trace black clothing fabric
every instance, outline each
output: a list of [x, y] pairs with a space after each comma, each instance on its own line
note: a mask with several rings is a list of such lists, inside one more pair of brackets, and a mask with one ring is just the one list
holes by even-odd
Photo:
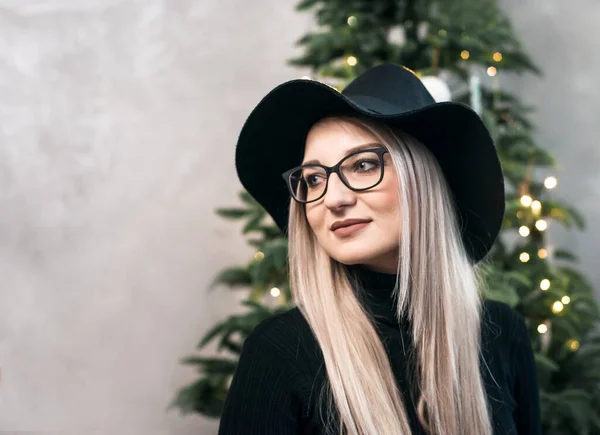
[[[218, 435], [325, 435], [325, 421], [331, 418], [335, 420], [334, 435], [340, 432], [336, 413], [324, 408], [326, 401], [320, 398], [326, 375], [322, 354], [309, 326], [297, 307], [259, 323], [246, 340], [224, 404]], [[523, 316], [504, 303], [487, 300], [485, 306], [482, 326], [482, 372], [495, 435], [541, 435], [541, 429], [537, 373], [530, 340]], [[352, 266], [357, 268], [362, 288], [366, 296], [364, 302], [375, 316], [377, 329], [388, 354], [399, 389], [403, 394], [413, 434], [424, 435], [425, 431], [418, 421], [416, 409], [418, 394], [415, 379], [415, 366], [411, 356], [412, 341], [408, 319], [396, 320], [391, 295], [396, 279], [395, 275], [376, 272], [361, 266]]]

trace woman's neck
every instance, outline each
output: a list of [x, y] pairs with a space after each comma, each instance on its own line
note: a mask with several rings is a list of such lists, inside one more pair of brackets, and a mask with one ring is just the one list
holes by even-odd
[[[393, 297], [393, 293], [398, 276], [395, 274], [378, 271], [367, 265], [353, 265], [348, 267], [348, 270], [351, 274], [357, 280], [356, 284], [359, 288], [356, 293], [359, 298], [375, 316], [377, 320], [382, 322], [391, 326], [400, 326], [396, 316], [396, 304]], [[402, 321], [406, 322], [406, 316], [403, 316]]]

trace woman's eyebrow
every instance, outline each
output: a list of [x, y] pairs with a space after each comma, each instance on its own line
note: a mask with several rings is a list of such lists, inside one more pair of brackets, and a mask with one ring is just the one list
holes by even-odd
[[[373, 148], [374, 146], [378, 146], [381, 147], [381, 143], [365, 143], [367, 144], [363, 144], [355, 146], [346, 150], [344, 154], [344, 156], [346, 156], [356, 151]], [[313, 159], [302, 163], [302, 165], [309, 164], [321, 164], [319, 160], [317, 159]]]

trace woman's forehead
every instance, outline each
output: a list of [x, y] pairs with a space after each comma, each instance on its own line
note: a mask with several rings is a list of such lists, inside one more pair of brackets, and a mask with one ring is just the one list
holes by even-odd
[[311, 160], [319, 160], [322, 164], [331, 165], [335, 163], [350, 150], [360, 145], [378, 143], [377, 139], [371, 134], [350, 122], [342, 120], [333, 121], [329, 119], [320, 121], [312, 127], [306, 139], [304, 157], [304, 162]]

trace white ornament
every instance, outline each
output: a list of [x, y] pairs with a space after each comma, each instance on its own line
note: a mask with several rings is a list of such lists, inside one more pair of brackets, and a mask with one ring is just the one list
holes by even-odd
[[395, 44], [402, 45], [404, 44], [406, 40], [405, 35], [405, 31], [403, 27], [399, 25], [390, 28], [388, 32], [388, 41]]
[[433, 97], [436, 102], [451, 101], [451, 92], [448, 86], [445, 81], [436, 76], [425, 76], [421, 78], [421, 80], [426, 88]]

